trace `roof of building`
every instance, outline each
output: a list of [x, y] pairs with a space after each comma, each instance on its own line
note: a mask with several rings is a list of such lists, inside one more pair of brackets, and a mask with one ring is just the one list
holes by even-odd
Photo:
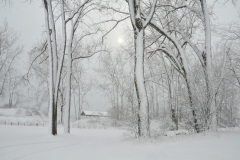
[[108, 112], [104, 112], [94, 111], [82, 111], [81, 115], [90, 116], [108, 116]]

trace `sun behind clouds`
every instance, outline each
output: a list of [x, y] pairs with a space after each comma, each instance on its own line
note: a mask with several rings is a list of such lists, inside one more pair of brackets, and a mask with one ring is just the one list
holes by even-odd
[[123, 39], [121, 38], [119, 38], [118, 41], [119, 44], [123, 43]]

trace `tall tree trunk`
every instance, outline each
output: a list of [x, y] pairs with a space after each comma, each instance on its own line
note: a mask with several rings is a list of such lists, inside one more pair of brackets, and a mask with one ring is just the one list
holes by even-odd
[[56, 90], [55, 85], [56, 87], [57, 77], [57, 68], [58, 64], [57, 49], [56, 31], [55, 26], [55, 22], [53, 13], [52, 4], [52, 0], [49, 0], [49, 9], [50, 21], [49, 21], [51, 25], [51, 33], [52, 49], [52, 54], [53, 60], [52, 58], [53, 64], [53, 73], [54, 87]]
[[71, 29], [70, 36], [67, 48], [68, 55], [67, 66], [67, 70], [66, 93], [66, 106], [65, 110], [64, 127], [64, 133], [70, 133], [70, 116], [71, 100], [71, 82], [72, 66], [72, 47], [74, 36], [75, 29], [74, 27], [77, 22], [77, 20], [76, 19], [74, 24], [72, 19], [71, 21]]
[[211, 44], [211, 31], [209, 14], [207, 6], [206, 0], [200, 0], [201, 4], [202, 11], [203, 15], [203, 23], [205, 34], [205, 51], [203, 55], [203, 58], [205, 62], [205, 71], [204, 71], [206, 79], [207, 95], [207, 106], [210, 111], [210, 114], [212, 114], [211, 121], [211, 129], [212, 131], [216, 131], [217, 129], [217, 117], [215, 101], [215, 95], [213, 85], [213, 80], [212, 63]]
[[179, 127], [179, 98], [178, 100], [179, 96], [179, 72], [176, 76], [176, 85], [175, 98], [175, 102], [176, 116], [176, 128], [178, 131]]
[[141, 17], [140, 2], [139, 0], [128, 0], [129, 10], [132, 26], [134, 30], [135, 50], [134, 72], [134, 81], [137, 95], [138, 103], [138, 135], [141, 137], [148, 137], [150, 136], [149, 129], [150, 122], [149, 121], [149, 107], [147, 94], [145, 85], [144, 76], [144, 30], [147, 26], [151, 20], [155, 11], [157, 0], [154, 0], [153, 2], [148, 16], [143, 15], [145, 16], [144, 21]]
[[74, 34], [74, 28], [73, 21], [71, 21], [71, 25], [72, 25], [70, 38], [67, 49], [68, 54], [67, 65], [67, 76], [66, 85], [67, 83], [66, 88], [66, 106], [65, 110], [64, 127], [64, 133], [70, 133], [70, 115], [71, 99], [71, 82], [72, 66], [72, 46]]
[[193, 103], [192, 93], [190, 85], [190, 81], [189, 83], [187, 78], [185, 78], [186, 83], [187, 87], [188, 94], [190, 103], [190, 106], [192, 113], [194, 125], [194, 128], [198, 134], [200, 131], [200, 129], [198, 123], [195, 109]]
[[51, 37], [49, 21], [48, 4], [47, 0], [43, 0], [44, 8], [45, 18], [45, 22], [47, 34], [48, 47], [49, 57], [49, 133], [53, 135], [56, 135], [57, 133], [57, 124], [55, 123], [55, 119], [57, 115], [54, 115], [54, 107], [56, 107], [54, 101], [55, 103], [54, 96], [54, 86], [53, 69], [53, 59], [52, 48]]
[[63, 104], [59, 107], [61, 107], [60, 110], [60, 116], [61, 114], [60, 119], [60, 123], [63, 124], [63, 109], [64, 105]]
[[198, 134], [200, 131], [200, 130], [197, 118], [196, 113], [195, 107], [193, 101], [193, 96], [192, 91], [193, 89], [191, 79], [189, 74], [190, 74], [189, 68], [186, 57], [185, 53], [182, 48], [179, 47], [182, 61], [183, 65], [183, 69], [185, 77], [184, 78], [186, 82], [188, 93], [190, 105], [190, 107], [192, 111], [193, 120], [194, 124], [194, 128]]
[[66, 104], [64, 120], [64, 133], [70, 133], [70, 115], [71, 99], [71, 81], [72, 65], [72, 57], [71, 48], [72, 47], [68, 46], [68, 51], [67, 68], [67, 74], [66, 85], [67, 83], [66, 88]]
[[135, 52], [134, 79], [137, 94], [138, 104], [138, 132], [139, 136], [148, 137], [149, 137], [149, 108], [147, 95], [144, 78], [144, 29], [141, 29], [135, 36], [135, 46], [136, 50]]
[[58, 61], [57, 56], [57, 46], [56, 35], [55, 22], [53, 12], [52, 4], [52, 0], [50, 0], [49, 3], [50, 22], [51, 26], [52, 33], [49, 35], [51, 35], [52, 47], [52, 64], [53, 88], [53, 100], [52, 117], [52, 133], [53, 135], [57, 135], [57, 104], [58, 98], [57, 96], [58, 92], [58, 88], [56, 84], [57, 76], [57, 65]]

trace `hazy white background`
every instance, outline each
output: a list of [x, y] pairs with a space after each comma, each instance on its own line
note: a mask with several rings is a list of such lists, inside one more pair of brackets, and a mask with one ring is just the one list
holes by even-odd
[[[4, 20], [6, 19], [10, 27], [20, 35], [20, 43], [24, 46], [24, 50], [20, 61], [19, 59], [18, 66], [19, 64], [22, 71], [20, 71], [24, 74], [29, 66], [28, 61], [28, 53], [33, 45], [39, 40], [40, 40], [42, 35], [44, 34], [43, 31], [45, 29], [44, 22], [44, 14], [42, 6], [42, 1], [36, 0], [31, 3], [27, 3], [23, 0], [16, 0], [10, 7], [0, 4], [0, 24], [2, 25]], [[217, 24], [235, 23], [240, 21], [240, 16], [239, 18], [240, 12], [239, 5], [236, 7], [229, 3], [226, 4], [222, 3], [217, 3], [214, 8], [215, 14], [212, 18], [212, 23]], [[99, 90], [92, 89], [87, 98], [87, 100], [90, 106], [87, 110], [93, 110], [106, 111], [110, 107], [106, 98], [102, 94]], [[124, 23], [115, 29], [112, 33], [108, 35], [107, 39], [107, 43], [113, 47], [118, 48], [120, 44], [118, 42], [120, 38], [123, 40], [123, 46], [124, 44], [124, 38], [123, 33], [124, 33], [123, 29]], [[95, 56], [88, 61], [89, 68], [97, 67], [98, 64], [96, 60], [98, 58]], [[94, 72], [90, 71], [91, 77], [95, 77]], [[61, 29], [60, 25], [57, 29]], [[210, 1], [213, 2], [213, 0]]]

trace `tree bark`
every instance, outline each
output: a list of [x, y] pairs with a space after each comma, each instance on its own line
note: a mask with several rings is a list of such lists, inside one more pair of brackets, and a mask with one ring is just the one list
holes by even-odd
[[212, 62], [211, 43], [211, 30], [210, 23], [209, 14], [207, 6], [206, 0], [200, 0], [202, 9], [203, 17], [203, 23], [205, 34], [205, 51], [203, 55], [203, 58], [205, 62], [205, 66], [204, 71], [206, 79], [207, 95], [207, 107], [210, 111], [210, 114], [212, 114], [211, 118], [211, 130], [213, 131], [217, 131], [217, 115], [215, 101], [215, 95], [213, 85], [213, 81]]
[[136, 90], [138, 102], [138, 133], [140, 137], [149, 137], [149, 108], [147, 95], [144, 78], [144, 29], [141, 29], [135, 36], [135, 46], [136, 50], [135, 52], [134, 79]]
[[54, 109], [56, 106], [54, 102], [55, 102], [54, 95], [54, 86], [53, 69], [53, 59], [52, 48], [51, 37], [49, 21], [49, 11], [48, 13], [49, 8], [48, 5], [49, 7], [47, 0], [43, 0], [44, 8], [45, 18], [45, 22], [47, 34], [48, 47], [49, 57], [49, 134], [56, 135], [57, 135], [57, 127], [56, 120], [55, 120], [57, 115], [55, 113], [55, 109]]
[[150, 136], [149, 129], [150, 124], [149, 119], [149, 107], [148, 100], [145, 83], [144, 78], [144, 37], [145, 39], [144, 30], [148, 25], [152, 18], [155, 11], [157, 0], [154, 0], [151, 7], [149, 14], [144, 21], [141, 17], [140, 2], [139, 0], [128, 0], [129, 11], [132, 25], [134, 31], [135, 49], [134, 73], [134, 81], [137, 95], [138, 105], [138, 136], [146, 138]]
[[70, 133], [70, 115], [71, 99], [71, 81], [72, 65], [72, 55], [71, 46], [68, 46], [68, 51], [67, 68], [67, 74], [66, 85], [67, 83], [66, 90], [66, 103], [64, 123], [64, 133]]

